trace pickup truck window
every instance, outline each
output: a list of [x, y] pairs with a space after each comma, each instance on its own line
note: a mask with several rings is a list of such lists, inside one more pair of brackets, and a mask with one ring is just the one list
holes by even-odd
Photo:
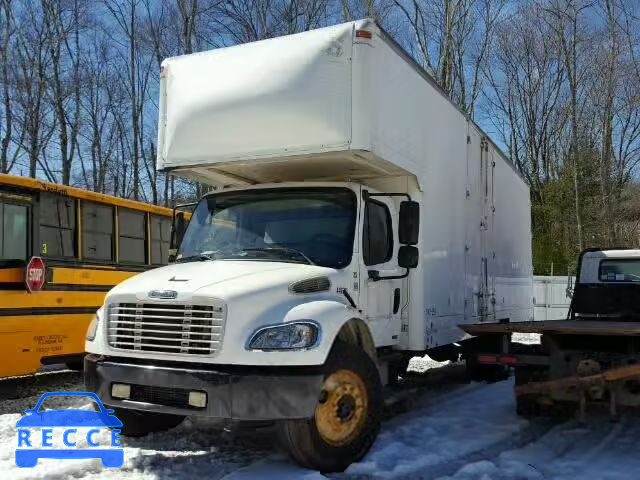
[[187, 229], [179, 252], [178, 261], [215, 259], [278, 261], [301, 263], [311, 263], [332, 268], [344, 268], [351, 262], [356, 216], [356, 197], [351, 190], [340, 188], [289, 188], [285, 189], [270, 189], [223, 193], [206, 197], [197, 206]]
[[600, 261], [599, 272], [599, 280], [602, 282], [640, 282], [640, 259], [609, 259]]

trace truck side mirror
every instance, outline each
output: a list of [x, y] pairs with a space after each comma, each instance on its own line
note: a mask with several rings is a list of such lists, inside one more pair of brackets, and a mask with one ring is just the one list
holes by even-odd
[[420, 215], [420, 208], [419, 203], [412, 201], [402, 201], [400, 205], [399, 216], [399, 224], [398, 229], [399, 243], [405, 245], [413, 245], [418, 244]]
[[398, 264], [401, 268], [412, 269], [417, 267], [419, 259], [419, 251], [417, 247], [408, 245], [404, 245], [399, 248], [398, 253]]

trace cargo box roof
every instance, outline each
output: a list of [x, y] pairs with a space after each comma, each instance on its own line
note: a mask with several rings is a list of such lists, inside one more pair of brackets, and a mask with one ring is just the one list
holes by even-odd
[[[429, 162], [448, 162], [442, 151], [454, 151], [458, 145], [467, 143], [472, 130], [489, 139], [473, 122], [458, 110], [427, 73], [372, 20], [361, 20], [302, 33], [166, 59], [162, 66], [157, 168], [162, 171], [168, 171], [209, 184], [234, 185], [288, 181], [364, 180], [372, 178], [413, 175], [419, 183], [430, 170]], [[502, 160], [513, 166], [501, 153]]]

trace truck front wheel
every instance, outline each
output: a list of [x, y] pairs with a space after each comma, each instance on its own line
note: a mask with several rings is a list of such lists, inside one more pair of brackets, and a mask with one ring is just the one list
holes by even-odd
[[382, 388], [378, 371], [372, 359], [362, 350], [337, 341], [325, 365], [325, 375], [314, 417], [310, 419], [286, 421], [281, 424], [283, 440], [285, 447], [296, 462], [305, 467], [325, 472], [342, 471], [352, 463], [362, 458], [374, 442], [380, 428], [383, 402], [382, 395]]
[[115, 416], [124, 424], [120, 429], [122, 435], [130, 437], [141, 437], [153, 432], [159, 432], [168, 430], [177, 426], [184, 420], [184, 416], [152, 412], [147, 412], [135, 410], [119, 408], [115, 407]]

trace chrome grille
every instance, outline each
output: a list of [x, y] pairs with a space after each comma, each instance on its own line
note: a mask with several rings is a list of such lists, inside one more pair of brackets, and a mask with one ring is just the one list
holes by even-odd
[[107, 336], [109, 345], [114, 348], [128, 350], [175, 354], [208, 355], [216, 353], [221, 348], [224, 329], [225, 310], [223, 306], [207, 305], [185, 305], [138, 303], [119, 303], [108, 306]]

